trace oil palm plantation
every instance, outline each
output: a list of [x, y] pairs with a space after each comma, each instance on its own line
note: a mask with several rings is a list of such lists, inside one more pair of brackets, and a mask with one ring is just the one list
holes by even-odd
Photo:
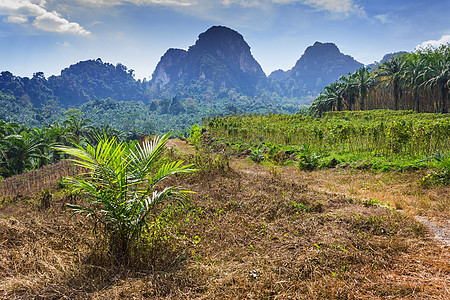
[[401, 93], [401, 82], [404, 72], [404, 68], [405, 62], [404, 55], [397, 55], [385, 62], [380, 65], [377, 70], [377, 77], [381, 78], [382, 81], [387, 81], [387, 86], [392, 88], [393, 92], [393, 96], [394, 110], [399, 110], [399, 100]]

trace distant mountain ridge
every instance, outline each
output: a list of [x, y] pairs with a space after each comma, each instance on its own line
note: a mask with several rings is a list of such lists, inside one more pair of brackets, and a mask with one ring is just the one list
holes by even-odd
[[120, 101], [140, 101], [150, 104], [162, 111], [167, 111], [164, 99], [171, 99], [176, 96], [180, 104], [178, 109], [173, 111], [184, 112], [182, 105], [186, 105], [188, 111], [196, 111], [194, 106], [206, 102], [214, 109], [214, 103], [225, 103], [233, 111], [241, 111], [237, 102], [249, 104], [250, 98], [262, 105], [266, 103], [280, 103], [287, 100], [298, 105], [307, 104], [322, 91], [324, 87], [341, 76], [355, 71], [364, 66], [349, 55], [342, 54], [336, 44], [317, 42], [307, 48], [292, 68], [288, 71], [276, 70], [267, 77], [251, 52], [251, 48], [239, 32], [223, 26], [214, 26], [199, 35], [197, 41], [187, 50], [171, 48], [162, 56], [154, 71], [150, 81], [135, 80], [132, 70], [119, 63], [115, 65], [104, 62], [100, 59], [81, 61], [62, 70], [60, 75], [45, 78], [42, 72], [35, 73], [32, 78], [15, 76], [8, 71], [0, 72], [0, 93], [4, 94], [4, 99], [13, 99], [23, 107], [77, 107], [84, 103], [95, 100], [108, 98]]

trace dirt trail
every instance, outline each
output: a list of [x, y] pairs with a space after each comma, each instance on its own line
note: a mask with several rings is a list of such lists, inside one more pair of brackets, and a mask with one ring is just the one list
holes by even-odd
[[[289, 167], [269, 168], [251, 163], [247, 158], [242, 159], [233, 159], [230, 164], [235, 171], [246, 173], [270, 173], [274, 176], [283, 176], [307, 185], [312, 190], [323, 193], [338, 194], [353, 198], [358, 198], [362, 201], [371, 201], [403, 211], [423, 224], [428, 229], [430, 236], [441, 242], [444, 247], [450, 247], [450, 187], [439, 187], [427, 189], [421, 188], [418, 183], [423, 174], [421, 171], [404, 173], [373, 173], [355, 170], [334, 169], [322, 170], [311, 172], [301, 172], [295, 167]], [[195, 148], [186, 142], [178, 139], [168, 140], [168, 146], [190, 154], [195, 153]]]

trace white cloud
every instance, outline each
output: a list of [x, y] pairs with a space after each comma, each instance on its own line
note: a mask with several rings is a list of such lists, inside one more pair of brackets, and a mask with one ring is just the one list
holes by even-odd
[[190, 6], [198, 3], [197, 1], [189, 0], [78, 0], [79, 3], [97, 7], [113, 6], [126, 4], [127, 3], [138, 5], [154, 5], [177, 6]]
[[[355, 15], [364, 16], [366, 15], [364, 8], [360, 7], [354, 0], [302, 0], [303, 3], [312, 7], [320, 11], [326, 11], [337, 17], [347, 17], [351, 15]], [[277, 0], [282, 2], [283, 0]]]
[[19, 24], [26, 23], [28, 21], [28, 17], [24, 15], [11, 15], [6, 18], [6, 22], [14, 23]]
[[81, 35], [89, 35], [90, 33], [77, 23], [71, 22], [61, 17], [57, 12], [53, 11], [54, 12], [47, 12], [36, 17], [33, 23], [35, 27], [45, 31], [63, 33], [69, 33]]
[[378, 14], [380, 15], [376, 15], [375, 18], [376, 19], [383, 24], [389, 24], [393, 23], [393, 22], [388, 14]]
[[436, 48], [442, 45], [445, 45], [450, 43], [450, 35], [444, 35], [438, 40], [432, 40], [426, 41], [416, 46], [416, 49], [423, 49], [431, 47]]
[[233, 6], [240, 6], [246, 8], [254, 8], [271, 9], [274, 5], [299, 4], [303, 4], [319, 11], [325, 11], [331, 14], [332, 16], [347, 17], [354, 14], [362, 16], [365, 16], [364, 8], [360, 7], [355, 0], [78, 0], [79, 3], [98, 7], [122, 5], [127, 3], [132, 4], [145, 6], [146, 5], [159, 5], [181, 7], [189, 6], [200, 9], [207, 7], [216, 9], [222, 6], [228, 7]]
[[70, 22], [54, 11], [50, 12], [46, 10], [44, 6], [47, 2], [44, 0], [0, 0], [0, 15], [4, 15], [8, 16], [6, 20], [9, 22], [18, 23], [24, 23], [28, 21], [28, 17], [34, 18], [33, 25], [37, 28], [46, 31], [62, 33], [68, 33], [82, 35], [88, 35], [91, 33], [75, 22]]

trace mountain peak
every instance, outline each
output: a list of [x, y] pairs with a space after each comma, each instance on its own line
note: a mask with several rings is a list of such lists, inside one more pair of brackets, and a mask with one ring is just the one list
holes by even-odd
[[266, 77], [261, 67], [251, 54], [249, 45], [245, 41], [242, 35], [236, 31], [224, 26], [214, 26], [199, 35], [198, 39], [194, 45], [190, 47], [188, 51], [169, 49], [161, 59], [156, 69], [152, 78], [152, 83], [160, 88], [167, 86], [167, 87], [176, 86], [180, 84], [189, 85], [201, 81], [207, 81], [212, 83], [215, 90], [228, 89], [232, 88], [244, 92], [253, 93], [258, 83]]
[[316, 41], [313, 46], [309, 46], [305, 51], [303, 57], [313, 56], [334, 55], [332, 56], [340, 55], [341, 53], [338, 47], [333, 43], [324, 43]]

